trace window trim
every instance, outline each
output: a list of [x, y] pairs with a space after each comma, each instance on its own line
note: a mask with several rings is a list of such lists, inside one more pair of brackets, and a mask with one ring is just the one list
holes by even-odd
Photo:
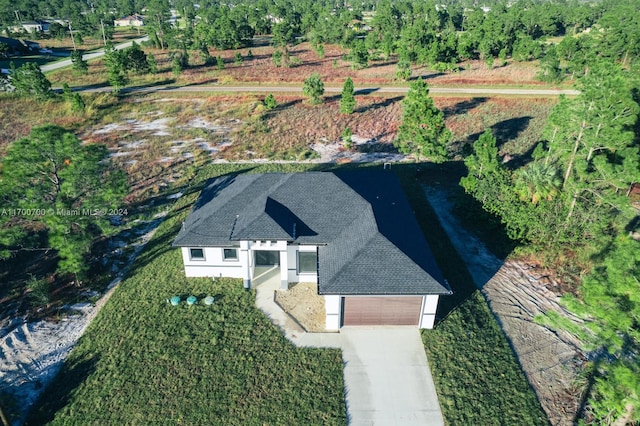
[[[228, 247], [226, 248], [222, 248], [222, 260], [228, 262], [235, 262], [239, 260], [238, 249], [239, 248], [233, 247]], [[235, 257], [227, 257], [226, 254], [226, 250], [233, 250], [235, 253]]]
[[[189, 248], [189, 259], [192, 261], [206, 261], [205, 250], [204, 248]], [[193, 256], [193, 250], [199, 250], [202, 252], [202, 256], [201, 257], [197, 257]]]
[[[318, 270], [317, 272], [318, 264], [317, 266], [318, 259], [317, 250], [315, 251], [307, 251], [299, 250], [297, 251], [296, 262], [296, 271], [298, 275], [317, 275]], [[300, 254], [302, 254], [303, 253], [310, 253], [314, 255], [315, 255], [316, 260], [315, 264], [315, 268], [312, 272], [306, 271], [301, 271], [300, 264], [301, 264], [300, 259]]]

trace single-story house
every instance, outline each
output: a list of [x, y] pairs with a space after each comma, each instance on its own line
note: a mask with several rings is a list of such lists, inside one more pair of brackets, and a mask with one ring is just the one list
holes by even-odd
[[25, 32], [31, 34], [37, 32], [41, 32], [48, 33], [50, 24], [49, 21], [43, 20], [37, 20], [31, 21], [24, 21], [19, 24], [14, 26], [10, 28], [12, 32]]
[[439, 296], [452, 293], [435, 260], [396, 176], [391, 171], [353, 171], [349, 172], [318, 172], [247, 174], [221, 176], [208, 181], [172, 245], [181, 248], [185, 271], [187, 277], [229, 277], [242, 278], [246, 288], [250, 288], [255, 269], [264, 265], [280, 269], [281, 289], [288, 289], [289, 283], [314, 282], [318, 284], [318, 294], [324, 296], [327, 330], [337, 330], [344, 325], [413, 325], [423, 328], [433, 328]]
[[119, 27], [126, 27], [131, 26], [138, 27], [144, 25], [144, 20], [142, 16], [138, 14], [132, 15], [117, 19], [114, 20], [114, 26]]

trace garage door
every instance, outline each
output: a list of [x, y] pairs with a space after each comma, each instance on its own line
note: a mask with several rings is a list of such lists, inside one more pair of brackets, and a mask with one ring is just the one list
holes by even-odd
[[418, 325], [422, 300], [422, 296], [408, 296], [406, 297], [344, 297], [343, 318], [343, 325], [347, 326], [352, 325]]

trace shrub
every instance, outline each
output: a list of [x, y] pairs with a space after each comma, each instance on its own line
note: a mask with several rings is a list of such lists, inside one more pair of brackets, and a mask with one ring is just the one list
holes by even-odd
[[51, 301], [51, 296], [50, 292], [49, 285], [44, 279], [37, 279], [34, 275], [30, 275], [26, 283], [26, 286], [29, 291], [29, 296], [30, 302], [33, 307], [38, 307], [47, 306]]
[[263, 102], [265, 107], [269, 110], [274, 110], [277, 106], [277, 102], [273, 94], [269, 93]]
[[347, 149], [351, 149], [352, 147], [352, 132], [349, 127], [346, 127], [343, 132], [342, 135], [342, 139], [344, 143], [345, 148]]

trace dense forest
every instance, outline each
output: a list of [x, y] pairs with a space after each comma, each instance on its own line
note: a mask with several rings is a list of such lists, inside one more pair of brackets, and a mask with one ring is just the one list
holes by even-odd
[[[399, 68], [412, 63], [436, 65], [445, 69], [454, 69], [457, 62], [480, 58], [492, 64], [495, 59], [503, 61], [508, 57], [521, 61], [541, 59], [541, 78], [556, 82], [568, 75], [574, 77], [584, 74], [588, 63], [593, 57], [608, 58], [626, 63], [640, 55], [640, 20], [634, 0], [614, 0], [599, 2], [559, 1], [518, 1], [508, 6], [503, 2], [486, 2], [482, 8], [464, 2], [406, 1], [366, 1], [353, 7], [326, 1], [296, 0], [263, 0], [221, 3], [209, 1], [198, 2], [155, 0], [146, 2], [118, 0], [114, 1], [61, 1], [41, 2], [30, 0], [9, 1], [1, 0], [0, 5], [0, 24], [6, 30], [18, 21], [47, 17], [72, 21], [74, 29], [82, 34], [98, 34], [101, 30], [101, 21], [108, 23], [121, 16], [137, 12], [144, 12], [153, 38], [158, 47], [177, 49], [237, 48], [250, 45], [254, 34], [273, 34], [273, 44], [284, 45], [306, 40], [317, 46], [327, 43], [338, 44], [351, 49], [362, 58], [398, 54]], [[52, 36], [64, 36], [68, 30], [60, 24], [52, 24]], [[181, 25], [170, 25], [171, 10], [181, 17]], [[565, 37], [559, 44], [548, 43], [548, 37], [573, 36], [579, 33], [580, 37]]]
[[[147, 27], [154, 47], [176, 51], [196, 50], [208, 54], [210, 48], [227, 49], [250, 46], [256, 35], [271, 35], [272, 43], [286, 52], [287, 46], [308, 40], [316, 52], [323, 52], [323, 44], [336, 44], [348, 49], [354, 66], [366, 68], [371, 60], [395, 58], [399, 77], [409, 79], [411, 65], [426, 65], [440, 71], [455, 72], [467, 61], [480, 59], [492, 67], [495, 61], [539, 61], [539, 79], [553, 84], [569, 79], [581, 93], [574, 98], [562, 97], [553, 110], [541, 140], [531, 151], [510, 162], [501, 157], [497, 138], [489, 129], [464, 153], [468, 173], [460, 184], [482, 207], [486, 220], [502, 224], [520, 254], [534, 255], [558, 271], [565, 280], [575, 282], [576, 293], [565, 298], [566, 306], [585, 320], [580, 326], [549, 316], [539, 320], [552, 327], [565, 327], [582, 338], [593, 353], [592, 373], [594, 378], [584, 419], [600, 424], [640, 420], [640, 368], [637, 357], [640, 352], [640, 243], [632, 238], [638, 227], [638, 211], [631, 201], [632, 189], [640, 180], [640, 17], [637, 0], [611, 0], [598, 2], [550, 1], [485, 2], [482, 8], [469, 1], [368, 0], [352, 7], [323, 0], [263, 0], [221, 3], [208, 0], [197, 2], [159, 0], [71, 1], [0, 0], [0, 24], [5, 31], [18, 21], [47, 17], [71, 20], [76, 30], [87, 35], [99, 34], [101, 22], [141, 11], [147, 18]], [[107, 59], [120, 68], [142, 54], [136, 45], [123, 55], [131, 55], [127, 61], [109, 49]], [[416, 142], [410, 130], [417, 125], [406, 122], [401, 126], [400, 149]], [[420, 150], [427, 158], [435, 152], [444, 159], [447, 154], [440, 132], [438, 146]], [[78, 143], [59, 129], [39, 129], [39, 133], [49, 132], [72, 147]], [[4, 167], [16, 164], [22, 153], [16, 144]], [[68, 37], [68, 30], [60, 24], [48, 36]], [[171, 8], [180, 16], [179, 25], [170, 25]], [[420, 105], [428, 102], [415, 93]], [[114, 88], [125, 81], [113, 79]], [[434, 144], [427, 137], [423, 144]]]

